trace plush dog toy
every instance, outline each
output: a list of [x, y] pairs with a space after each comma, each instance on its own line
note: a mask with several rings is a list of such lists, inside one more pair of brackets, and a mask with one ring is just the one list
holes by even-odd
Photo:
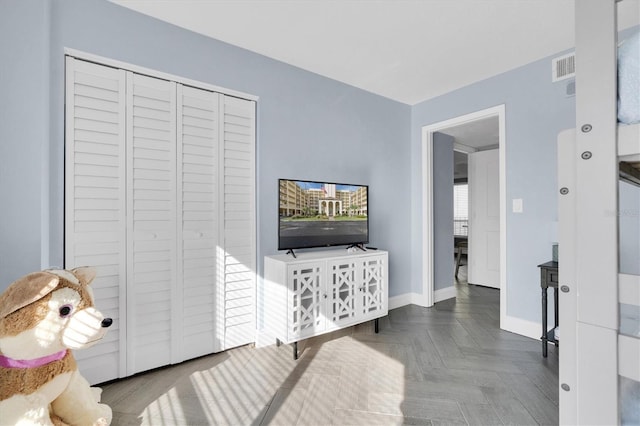
[[94, 308], [92, 291], [89, 285], [96, 275], [92, 268], [84, 267], [71, 270], [50, 270], [32, 273], [12, 283], [0, 297], [0, 425], [109, 425], [112, 418], [111, 408], [107, 405], [99, 403], [101, 389], [91, 387], [78, 371], [71, 349], [87, 348], [103, 337], [112, 322], [111, 318], [106, 318]]

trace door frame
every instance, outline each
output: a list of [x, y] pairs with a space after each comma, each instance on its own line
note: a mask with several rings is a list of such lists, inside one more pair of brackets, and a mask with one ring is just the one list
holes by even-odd
[[499, 154], [500, 208], [500, 325], [503, 329], [506, 321], [507, 287], [506, 279], [507, 273], [506, 255], [507, 251], [506, 238], [506, 142], [505, 119], [505, 103], [496, 106], [449, 119], [422, 127], [422, 230], [422, 259], [423, 269], [422, 273], [423, 289], [422, 293], [425, 306], [431, 306], [435, 303], [434, 286], [434, 252], [433, 239], [434, 235], [433, 182], [433, 134], [447, 128], [483, 119], [497, 116], [499, 129]]

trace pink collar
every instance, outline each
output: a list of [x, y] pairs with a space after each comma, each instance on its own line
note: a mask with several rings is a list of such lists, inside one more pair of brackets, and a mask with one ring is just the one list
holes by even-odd
[[16, 360], [6, 356], [0, 355], [0, 367], [11, 368], [36, 368], [61, 359], [67, 354], [67, 350], [61, 350], [63, 351], [35, 359], [23, 360]]

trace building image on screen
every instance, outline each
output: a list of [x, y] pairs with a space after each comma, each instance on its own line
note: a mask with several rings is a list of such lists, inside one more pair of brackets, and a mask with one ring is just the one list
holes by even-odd
[[279, 184], [279, 249], [284, 249], [341, 245], [359, 245], [368, 243], [368, 186], [280, 179]]

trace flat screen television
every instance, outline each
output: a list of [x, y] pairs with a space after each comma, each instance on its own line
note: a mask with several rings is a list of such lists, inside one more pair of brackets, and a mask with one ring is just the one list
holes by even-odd
[[361, 246], [369, 242], [368, 199], [368, 185], [360, 185], [299, 180], [279, 179], [279, 209], [278, 250], [345, 245]]

